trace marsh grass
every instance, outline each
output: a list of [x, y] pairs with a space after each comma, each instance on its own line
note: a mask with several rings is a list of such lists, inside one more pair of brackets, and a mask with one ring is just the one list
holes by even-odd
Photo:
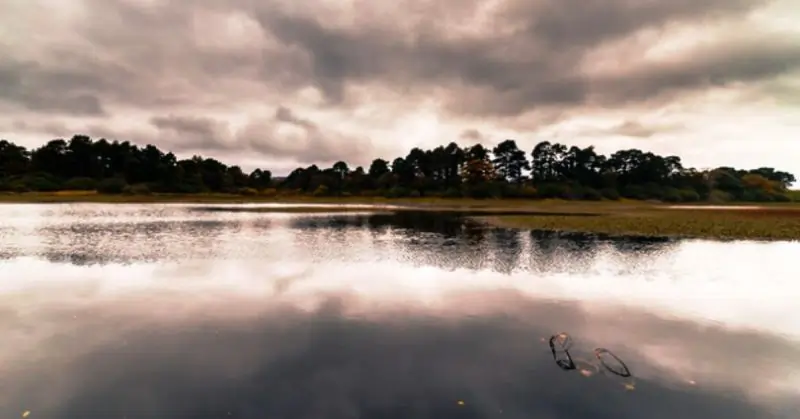
[[573, 217], [526, 215], [474, 217], [478, 220], [494, 226], [536, 230], [599, 233], [614, 235], [629, 235], [719, 239], [780, 240], [800, 240], [800, 208], [773, 208], [767, 207], [762, 209], [722, 210], [689, 210], [658, 208], [629, 211], [611, 211], [598, 217]]

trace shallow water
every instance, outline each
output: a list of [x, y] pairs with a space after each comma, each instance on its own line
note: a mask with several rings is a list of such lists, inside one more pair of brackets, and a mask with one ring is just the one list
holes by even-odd
[[[800, 244], [690, 241], [615, 241], [545, 235], [486, 228], [430, 213], [376, 214], [303, 214], [203, 212], [193, 205], [60, 205], [0, 205], [0, 333], [0, 417], [60, 418], [346, 418], [355, 417], [396, 418], [798, 418], [800, 399], [800, 319], [797, 308]], [[554, 362], [546, 339], [562, 330], [571, 334], [577, 371], [562, 371]], [[606, 372], [591, 353], [596, 346], [609, 349], [628, 365], [634, 377], [623, 378]]]

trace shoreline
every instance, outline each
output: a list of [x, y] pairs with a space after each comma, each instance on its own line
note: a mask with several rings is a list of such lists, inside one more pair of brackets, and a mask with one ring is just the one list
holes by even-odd
[[767, 203], [739, 202], [727, 202], [723, 204], [708, 202], [695, 202], [683, 204], [625, 199], [613, 200], [574, 200], [552, 199], [498, 198], [477, 199], [473, 198], [416, 197], [389, 198], [378, 196], [367, 196], [317, 197], [305, 195], [247, 195], [220, 193], [180, 194], [168, 193], [136, 194], [102, 194], [91, 191], [68, 191], [14, 193], [0, 192], [0, 204], [9, 203], [142, 203], [184, 203], [277, 204], [295, 203], [302, 204], [362, 204], [369, 205], [373, 204], [460, 205], [489, 207], [497, 205], [528, 206], [553, 203], [582, 205], [654, 207], [676, 209], [753, 209], [791, 207], [800, 208], [800, 202], [771, 202]]
[[588, 201], [448, 198], [319, 197], [297, 196], [248, 196], [221, 194], [173, 195], [104, 195], [87, 192], [67, 191], [51, 193], [0, 194], [0, 205], [11, 204], [205, 204], [200, 210], [215, 211], [304, 213], [348, 213], [375, 210], [382, 212], [415, 211], [454, 212], [488, 226], [524, 230], [535, 230], [625, 236], [640, 236], [732, 240], [800, 240], [800, 202], [755, 204], [750, 202], [718, 204], [711, 203], [671, 204], [647, 201]]

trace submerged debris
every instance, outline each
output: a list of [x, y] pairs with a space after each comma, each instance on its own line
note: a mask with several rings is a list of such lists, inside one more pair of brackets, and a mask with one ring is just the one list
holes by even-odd
[[605, 348], [596, 348], [594, 351], [596, 357], [605, 368], [610, 372], [621, 377], [631, 377], [631, 373], [628, 367], [621, 359]]
[[[602, 372], [598, 363], [607, 371], [614, 375], [625, 378], [630, 378], [632, 375], [627, 365], [617, 356], [607, 349], [603, 348], [595, 348], [594, 353], [596, 360], [594, 361], [578, 360], [581, 366], [579, 369], [569, 351], [572, 346], [572, 338], [566, 333], [562, 332], [550, 337], [549, 344], [554, 360], [557, 366], [565, 371], [576, 370], [585, 377], [589, 377], [593, 376], [595, 372]], [[635, 390], [635, 384], [632, 379], [626, 381], [623, 385], [626, 390], [631, 391]]]
[[549, 341], [549, 344], [554, 360], [559, 367], [564, 370], [573, 370], [577, 368], [568, 350], [572, 343], [571, 339], [567, 334], [562, 332], [551, 337]]

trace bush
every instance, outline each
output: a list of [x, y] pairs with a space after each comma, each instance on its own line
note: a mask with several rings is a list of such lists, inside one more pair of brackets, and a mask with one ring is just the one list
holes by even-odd
[[245, 196], [255, 196], [259, 194], [258, 190], [257, 190], [253, 188], [246, 187], [242, 187], [237, 190], [237, 194]]
[[86, 191], [93, 191], [97, 189], [97, 181], [94, 179], [86, 177], [76, 177], [68, 180], [62, 187], [67, 190]]
[[259, 195], [267, 197], [274, 197], [278, 195], [278, 190], [274, 188], [267, 188], [260, 191], [259, 190]]
[[487, 182], [473, 185], [465, 185], [463, 193], [466, 196], [476, 199], [501, 198], [504, 192], [503, 185], [495, 182]]
[[537, 190], [540, 198], [548, 199], [555, 198], [564, 198], [569, 199], [571, 192], [570, 188], [566, 185], [554, 183], [547, 183], [539, 186]]
[[644, 187], [637, 185], [629, 185], [624, 187], [621, 194], [624, 197], [629, 199], [644, 200], [649, 198], [649, 197]]
[[519, 197], [522, 198], [529, 199], [533, 199], [538, 197], [538, 192], [536, 188], [527, 184], [520, 189], [519, 193]]
[[366, 189], [368, 190], [364, 190], [358, 195], [365, 197], [378, 197], [383, 196], [385, 195], [385, 191], [378, 190], [374, 190]]
[[614, 188], [605, 188], [600, 191], [600, 192], [604, 199], [613, 200], [615, 201], [620, 199], [620, 195], [618, 190]]
[[443, 197], [446, 198], [458, 198], [462, 197], [462, 193], [459, 189], [454, 187], [450, 187], [443, 193]]
[[724, 203], [728, 202], [732, 200], [732, 195], [726, 192], [716, 189], [710, 192], [708, 200], [712, 203]]
[[778, 202], [784, 203], [788, 202], [792, 202], [791, 198], [785, 194], [776, 193], [772, 195], [773, 201]]
[[668, 188], [664, 188], [661, 198], [664, 202], [677, 203], [682, 201], [681, 194], [679, 190], [675, 188], [671, 187], [666, 187]]
[[61, 181], [57, 178], [47, 173], [35, 173], [20, 177], [15, 177], [8, 180], [8, 189], [17, 192], [39, 191], [42, 192], [53, 192], [61, 189]]
[[386, 192], [384, 196], [388, 198], [398, 198], [405, 197], [409, 196], [410, 192], [408, 189], [401, 187], [393, 187]]
[[312, 195], [316, 197], [322, 197], [329, 196], [330, 194], [329, 188], [325, 185], [320, 185], [313, 191]]
[[110, 178], [104, 179], [98, 183], [97, 187], [97, 191], [102, 194], [119, 194], [123, 193], [127, 185], [126, 181], [121, 178], [116, 177], [114, 178]]
[[603, 195], [600, 192], [593, 188], [587, 187], [582, 192], [582, 198], [587, 200], [594, 201], [599, 201], [603, 199]]
[[746, 201], [757, 202], [769, 202], [773, 200], [773, 194], [767, 191], [760, 189], [748, 189], [743, 192], [742, 196], [742, 200]]
[[680, 198], [681, 202], [696, 202], [701, 199], [700, 194], [696, 191], [692, 189], [680, 189], [678, 191]]
[[139, 183], [141, 184], [127, 185], [123, 188], [122, 192], [129, 195], [150, 195], [151, 191], [147, 184]]

